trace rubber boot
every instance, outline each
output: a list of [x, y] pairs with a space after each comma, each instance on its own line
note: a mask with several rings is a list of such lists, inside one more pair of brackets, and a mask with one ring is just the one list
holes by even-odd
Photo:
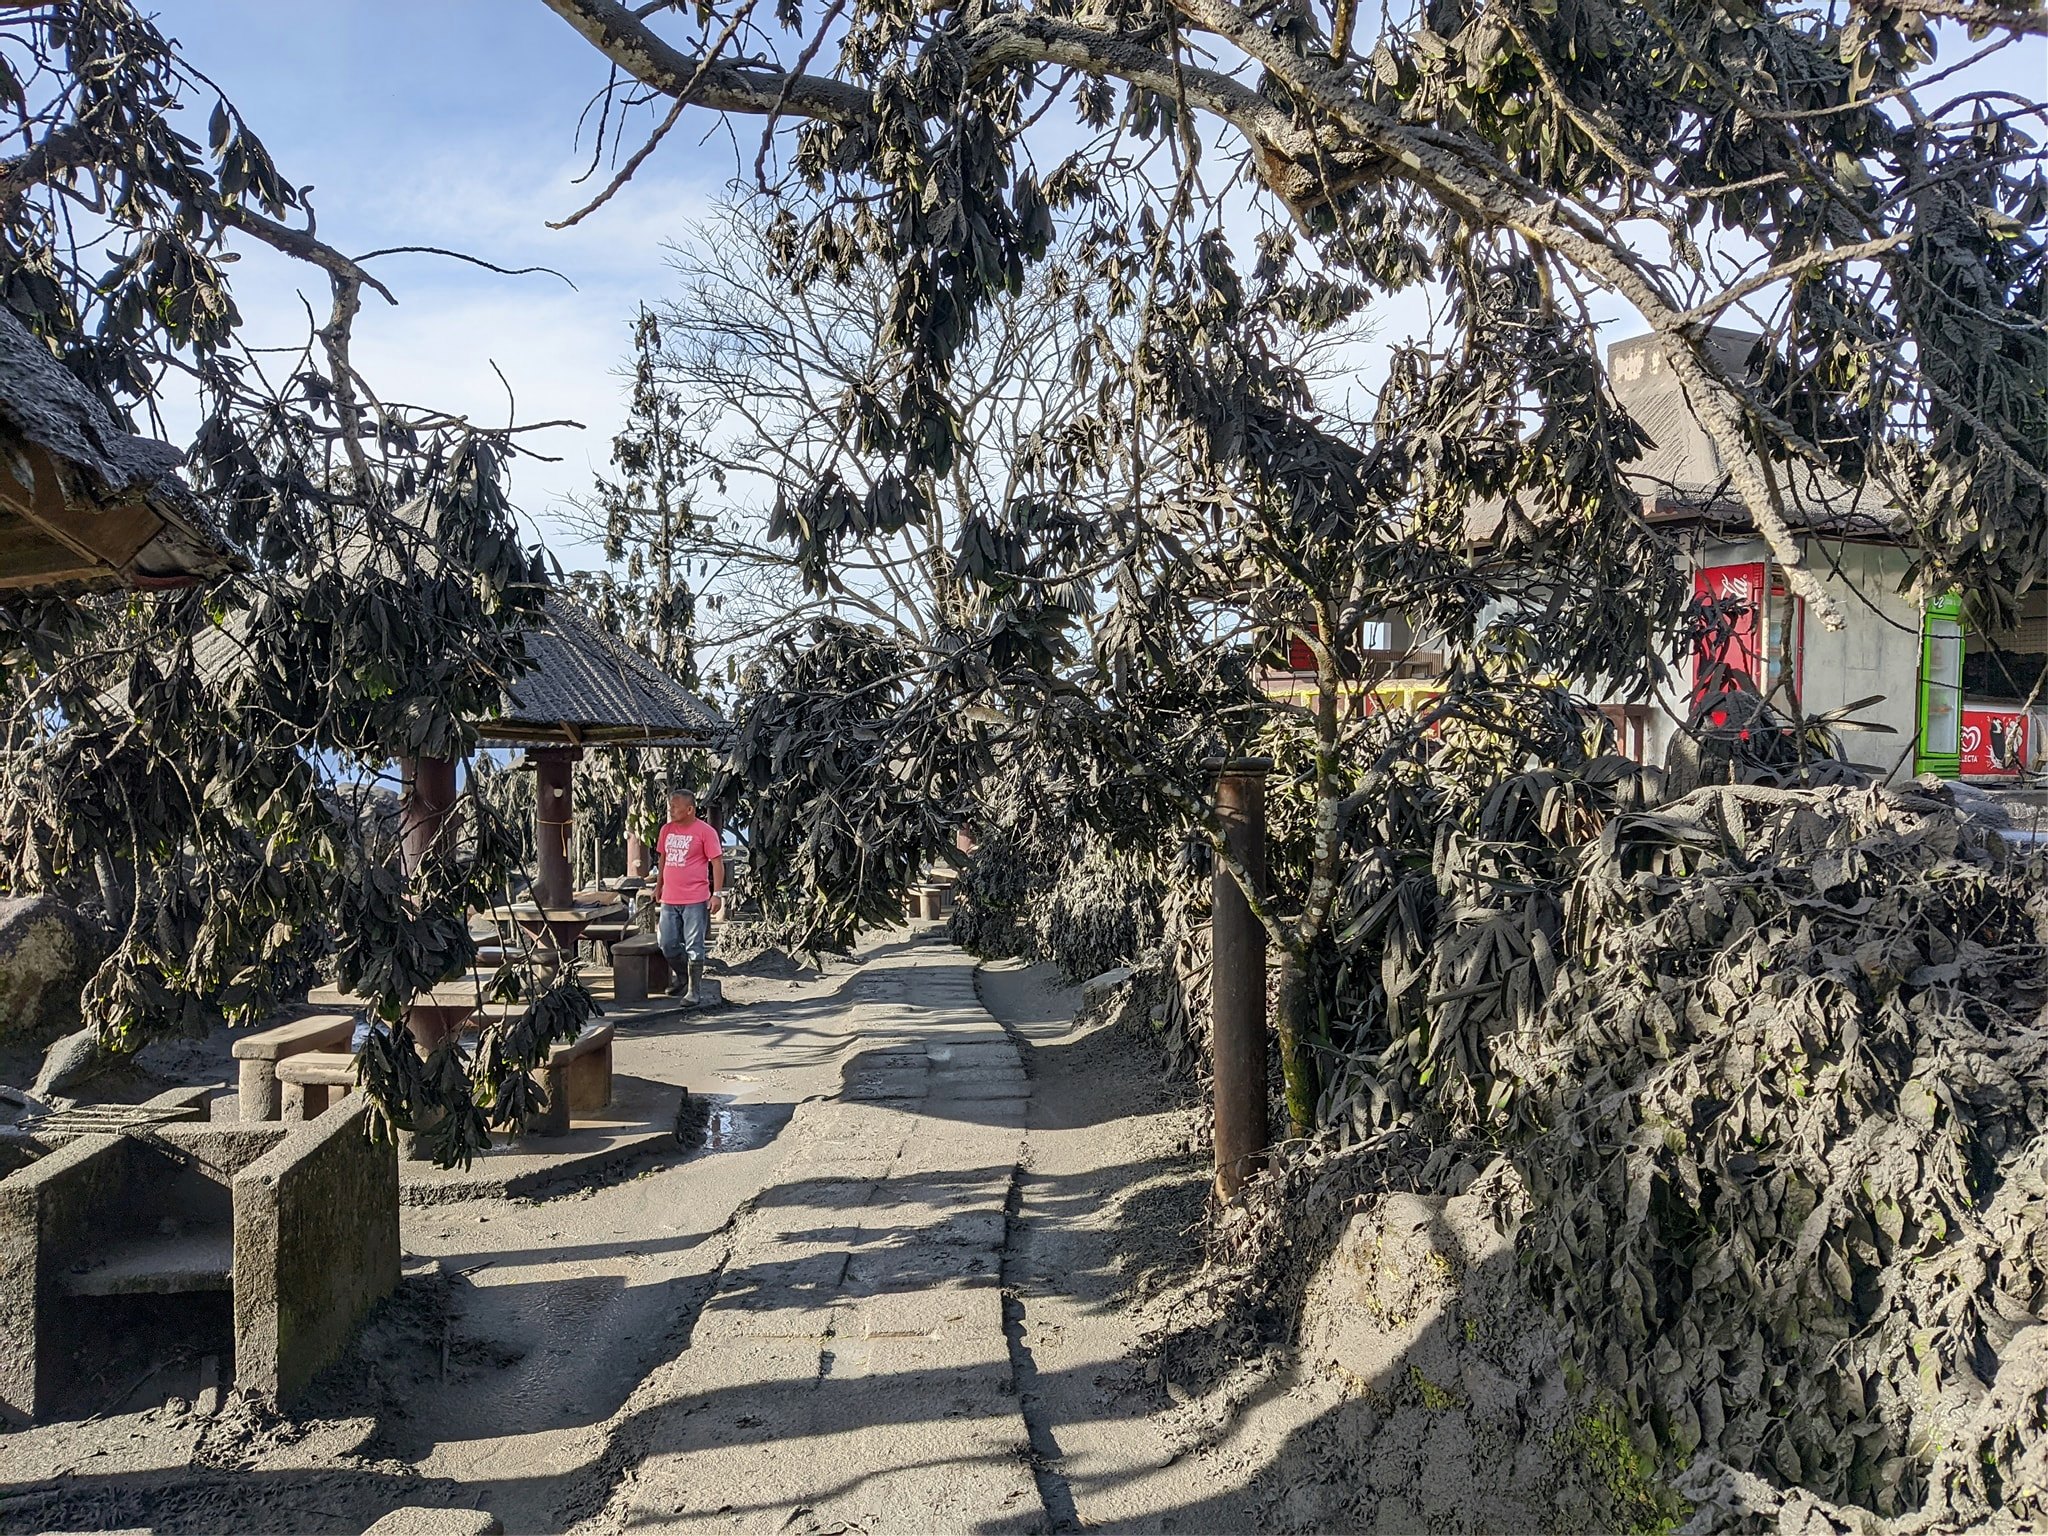
[[674, 997], [683, 993], [686, 985], [686, 965], [682, 962], [671, 960], [668, 964], [670, 975], [669, 983], [665, 990], [667, 996]]
[[699, 999], [699, 990], [703, 969], [703, 961], [692, 959], [688, 962], [687, 973], [687, 984], [683, 994], [683, 1002], [691, 1004], [696, 1003]]

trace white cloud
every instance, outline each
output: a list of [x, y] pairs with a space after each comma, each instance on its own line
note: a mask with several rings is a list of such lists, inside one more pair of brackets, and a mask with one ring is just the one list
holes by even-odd
[[[388, 244], [441, 245], [511, 268], [538, 264], [557, 268], [575, 287], [542, 272], [510, 277], [440, 256], [395, 256], [372, 263], [400, 301], [394, 306], [368, 293], [354, 327], [353, 361], [379, 395], [501, 426], [507, 420], [509, 382], [521, 422], [566, 419], [584, 424], [521, 435], [522, 445], [559, 462], [520, 457], [513, 470], [513, 493], [529, 522], [566, 564], [589, 563], [595, 552], [577, 546], [549, 510], [589, 487], [624, 416], [628, 387], [622, 377], [635, 305], [666, 294], [671, 281], [663, 248], [709, 211], [717, 187], [677, 177], [649, 177], [574, 230], [550, 231], [545, 222], [574, 208], [590, 191], [573, 187], [557, 152], [550, 174], [540, 177], [507, 155], [480, 162], [443, 157], [415, 167], [402, 192], [387, 200], [356, 202], [346, 187], [323, 188], [321, 233], [353, 253]], [[309, 313], [324, 320], [329, 300], [321, 273], [241, 240], [234, 290], [253, 346], [297, 345], [306, 334]], [[167, 401], [174, 431], [188, 431], [193, 421], [189, 402]], [[332, 220], [326, 210], [345, 207], [355, 216]]]

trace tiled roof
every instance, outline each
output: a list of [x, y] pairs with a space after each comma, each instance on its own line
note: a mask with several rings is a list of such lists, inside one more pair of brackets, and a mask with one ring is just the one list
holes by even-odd
[[[531, 667], [505, 688], [499, 715], [476, 723], [482, 739], [503, 743], [639, 743], [688, 746], [722, 746], [729, 728], [721, 713], [661, 670], [651, 659], [603, 630], [574, 597], [556, 588], [545, 593], [543, 624], [522, 633]], [[391, 576], [401, 564], [428, 574], [441, 574], [450, 563], [434, 537], [439, 515], [424, 495], [399, 507], [392, 515], [418, 532], [417, 541], [398, 555], [387, 545], [357, 539], [344, 552], [343, 563], [356, 573], [373, 567]], [[226, 676], [245, 631], [246, 615], [239, 613], [194, 635], [195, 660], [204, 673]]]
[[682, 687], [645, 656], [603, 631], [580, 604], [563, 591], [550, 591], [545, 600], [546, 624], [525, 634], [526, 652], [534, 667], [508, 687], [503, 715], [480, 726], [484, 737], [499, 740], [653, 741], [684, 745], [710, 745], [723, 741], [727, 722], [707, 702]]
[[[1726, 464], [1694, 414], [1654, 335], [1615, 343], [1609, 350], [1609, 371], [1615, 397], [1652, 440], [1639, 459], [1625, 468], [1625, 477], [1646, 502], [1653, 522], [1707, 522], [1726, 528], [1747, 528], [1752, 520], [1731, 481]], [[1784, 494], [1785, 520], [1794, 531], [1879, 540], [1899, 537], [1896, 510], [1877, 493], [1804, 466], [1776, 462], [1772, 470]], [[1468, 537], [1475, 543], [1490, 543], [1499, 532], [1505, 509], [1497, 497], [1475, 503], [1466, 518]], [[1726, 366], [1740, 375], [1755, 337], [1719, 329], [1709, 335], [1708, 344]]]

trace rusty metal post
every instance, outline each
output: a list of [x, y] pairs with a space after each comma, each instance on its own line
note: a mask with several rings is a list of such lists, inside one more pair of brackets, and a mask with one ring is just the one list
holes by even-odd
[[[1230, 869], [1219, 859], [1212, 879], [1212, 1062], [1214, 1082], [1213, 1132], [1216, 1192], [1223, 1200], [1234, 1197], [1268, 1144], [1266, 1074], [1267, 1047], [1266, 934]], [[1214, 759], [1216, 807], [1226, 849], [1263, 894], [1266, 879], [1265, 780], [1272, 766], [1268, 759]]]
[[645, 838], [637, 832], [629, 831], [626, 836], [626, 876], [646, 878], [650, 869], [649, 846]]
[[417, 871], [426, 855], [440, 837], [445, 817], [456, 800], [456, 765], [452, 758], [424, 756], [401, 760], [404, 788], [401, 816], [403, 862], [408, 875]]
[[538, 867], [534, 890], [535, 903], [544, 908], [563, 908], [569, 906], [574, 892], [570, 856], [573, 816], [572, 780], [574, 763], [582, 754], [576, 747], [551, 747], [532, 751], [537, 781], [536, 818], [535, 823]]

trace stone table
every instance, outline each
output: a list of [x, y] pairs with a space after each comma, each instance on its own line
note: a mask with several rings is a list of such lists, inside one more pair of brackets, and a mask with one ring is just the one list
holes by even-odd
[[[416, 995], [407, 1010], [406, 1023], [421, 1051], [428, 1051], [459, 1032], [462, 1026], [483, 1004], [491, 973], [479, 970], [442, 982]], [[373, 1000], [335, 987], [323, 987], [310, 992], [308, 1001], [317, 1007], [366, 1008]]]
[[524, 903], [512, 906], [510, 914], [519, 927], [538, 943], [548, 943], [558, 950], [573, 954], [585, 930], [592, 922], [621, 920], [627, 911], [623, 903], [612, 903], [547, 907]]

